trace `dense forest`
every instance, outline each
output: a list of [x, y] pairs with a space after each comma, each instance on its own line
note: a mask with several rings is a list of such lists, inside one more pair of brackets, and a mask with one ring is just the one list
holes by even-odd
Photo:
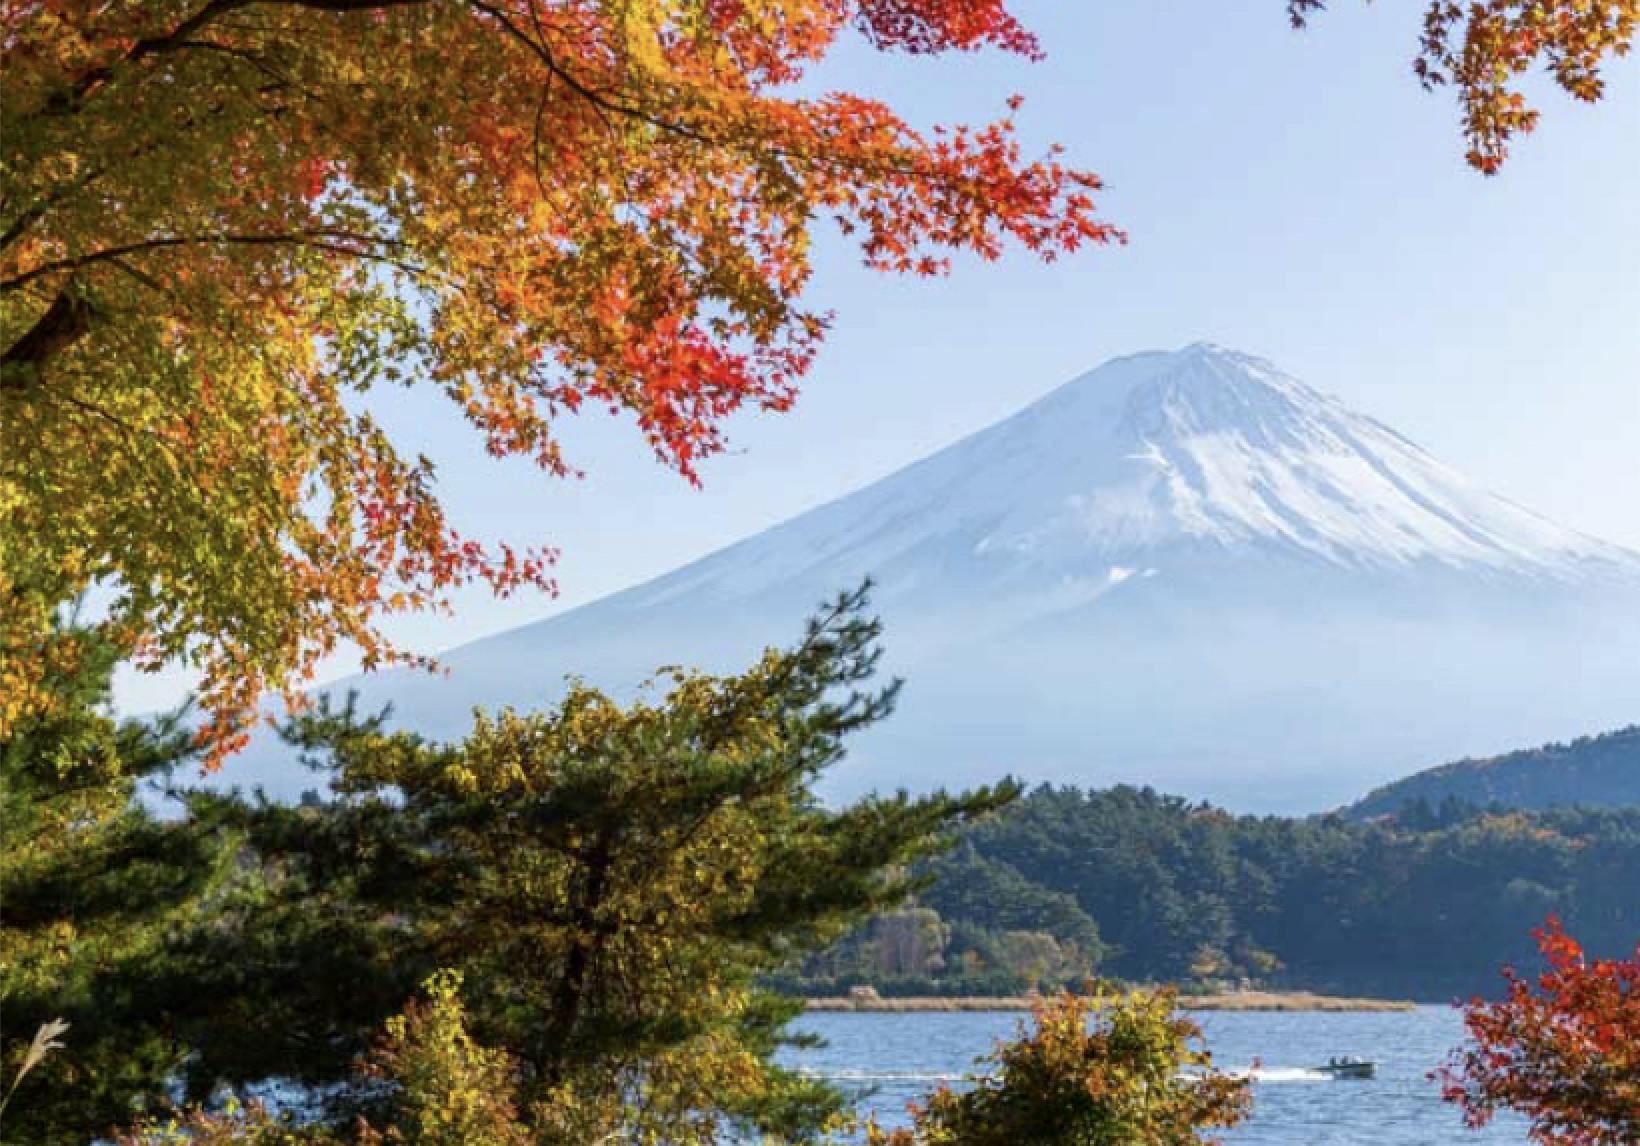
[[779, 987], [823, 994], [867, 983], [888, 994], [982, 994], [1074, 983], [1092, 974], [1137, 981], [1176, 980], [1210, 989], [1245, 984], [1440, 1000], [1496, 989], [1499, 964], [1535, 965], [1530, 930], [1553, 913], [1601, 955], [1627, 952], [1640, 932], [1640, 808], [1516, 812], [1415, 804], [1405, 816], [1362, 824], [1331, 816], [1298, 819], [1241, 816], [1153, 791], [1122, 787], [1098, 792], [1042, 786], [992, 818], [966, 829], [953, 852], [924, 864], [925, 887], [911, 905], [871, 921], [834, 947], [779, 976]]
[[1531, 810], [1574, 805], [1615, 807], [1640, 805], [1640, 724], [1605, 733], [1486, 758], [1463, 760], [1428, 769], [1373, 791], [1342, 813], [1359, 820], [1403, 812], [1408, 803], [1438, 808], [1448, 802]]

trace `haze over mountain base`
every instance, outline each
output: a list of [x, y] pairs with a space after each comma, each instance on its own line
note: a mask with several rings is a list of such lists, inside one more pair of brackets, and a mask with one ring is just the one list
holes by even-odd
[[[554, 618], [443, 655], [448, 678], [394, 672], [348, 682], [368, 708], [393, 703], [398, 723], [439, 739], [461, 734], [473, 709], [550, 703], [571, 673], [626, 697], [660, 664], [738, 667], [767, 645], [791, 642], [817, 604], [870, 574], [887, 628], [885, 670], [908, 678], [899, 713], [865, 737], [831, 782], [838, 797], [871, 788], [964, 786], [1011, 773], [1030, 781], [1145, 784], [1245, 811], [1304, 812], [1335, 806], [1421, 766], [1630, 723], [1640, 714], [1640, 555], [1557, 526], [1479, 488], [1408, 441], [1257, 359], [1209, 345], [1120, 359], [1074, 381], [1009, 419], [863, 489], [648, 583]], [[231, 773], [287, 797], [313, 782], [267, 737]]]

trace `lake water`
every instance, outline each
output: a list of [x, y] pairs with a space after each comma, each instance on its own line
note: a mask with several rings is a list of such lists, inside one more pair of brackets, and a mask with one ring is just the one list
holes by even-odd
[[[1223, 1137], [1227, 1146], [1434, 1146], [1471, 1143], [1475, 1146], [1522, 1146], [1528, 1141], [1523, 1122], [1505, 1119], [1478, 1133], [1463, 1128], [1457, 1109], [1443, 1102], [1427, 1075], [1463, 1037], [1460, 1018], [1451, 1007], [1423, 1007], [1408, 1013], [1198, 1013], [1217, 1066], [1230, 1070], [1260, 1065], [1251, 1120]], [[786, 1062], [868, 1092], [860, 1105], [889, 1126], [904, 1125], [904, 1105], [944, 1081], [956, 1082], [1000, 1038], [1011, 1037], [1024, 1017], [1015, 1013], [812, 1013], [800, 1019], [795, 1028], [828, 1040], [824, 1048], [788, 1052]], [[1368, 1081], [1323, 1080], [1303, 1069], [1342, 1055], [1356, 1055], [1379, 1063], [1378, 1078]]]

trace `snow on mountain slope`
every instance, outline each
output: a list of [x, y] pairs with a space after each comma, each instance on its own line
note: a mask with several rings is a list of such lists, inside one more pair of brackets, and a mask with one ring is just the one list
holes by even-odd
[[[1204, 344], [1118, 359], [1064, 386], [1010, 418], [869, 486], [637, 588], [447, 654], [448, 680], [389, 673], [361, 682], [366, 703], [393, 702], [406, 723], [438, 736], [458, 734], [472, 707], [544, 703], [570, 671], [622, 692], [657, 664], [683, 661], [730, 669], [764, 645], [786, 640], [817, 601], [869, 574], [877, 580], [893, 668], [910, 679], [902, 713], [863, 744], [843, 788], [985, 779], [1010, 769], [1034, 778], [1150, 781], [1247, 807], [1322, 807], [1424, 760], [1622, 723], [1639, 711], [1640, 556], [1556, 525], [1478, 487], [1404, 438], [1254, 357]], [[278, 791], [293, 781], [263, 745], [253, 771]]]
[[708, 584], [728, 593], [752, 593], [836, 563], [886, 572], [927, 545], [970, 544], [975, 572], [1000, 574], [1034, 568], [1055, 575], [1120, 577], [1171, 554], [1235, 550], [1303, 558], [1346, 568], [1405, 570], [1421, 563], [1568, 581], [1626, 579], [1640, 573], [1637, 556], [1558, 526], [1481, 489], [1399, 435], [1252, 357], [1203, 343], [1178, 352], [1144, 354], [1115, 361], [1059, 389], [1020, 413], [856, 494], [843, 498], [694, 566], [694, 576], [662, 578], [646, 601]]

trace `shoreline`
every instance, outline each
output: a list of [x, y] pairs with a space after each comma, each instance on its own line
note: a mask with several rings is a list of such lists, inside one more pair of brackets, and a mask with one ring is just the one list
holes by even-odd
[[[1278, 992], [1248, 991], [1194, 996], [1179, 996], [1179, 1009], [1189, 1011], [1250, 1012], [1355, 1012], [1359, 1013], [1408, 1012], [1417, 1009], [1413, 1001], [1321, 995], [1309, 992]], [[844, 996], [810, 997], [802, 999], [807, 1012], [913, 1013], [922, 1012], [1029, 1012], [1042, 1003], [1042, 996], [1025, 996], [962, 996], [852, 997]]]

